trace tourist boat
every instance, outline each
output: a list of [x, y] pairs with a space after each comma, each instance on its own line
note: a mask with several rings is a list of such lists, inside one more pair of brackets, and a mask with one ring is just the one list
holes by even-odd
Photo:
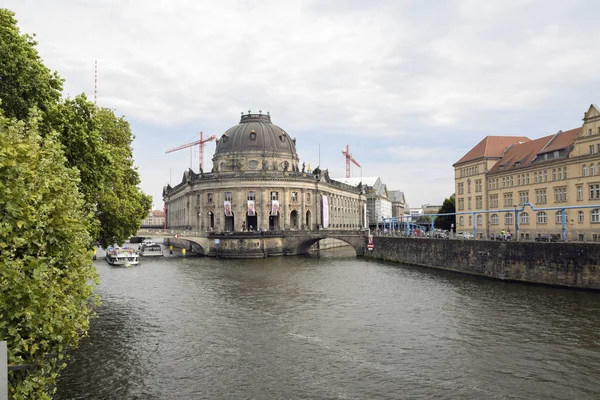
[[140, 256], [146, 257], [149, 256], [163, 256], [163, 250], [161, 244], [152, 242], [145, 241], [141, 246], [139, 252]]
[[106, 252], [106, 260], [110, 265], [115, 266], [124, 266], [139, 265], [139, 254], [135, 249], [126, 247], [123, 248], [119, 247], [109, 247]]

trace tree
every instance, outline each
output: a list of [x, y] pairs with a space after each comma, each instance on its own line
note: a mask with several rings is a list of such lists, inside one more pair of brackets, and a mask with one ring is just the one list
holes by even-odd
[[58, 373], [64, 366], [63, 351], [77, 346], [79, 339], [87, 332], [91, 310], [89, 302], [97, 276], [91, 261], [89, 226], [90, 217], [84, 210], [84, 200], [78, 191], [79, 174], [76, 169], [64, 166], [66, 161], [56, 135], [41, 136], [38, 127], [40, 116], [35, 111], [26, 122], [6, 118], [0, 114], [0, 266], [0, 338], [8, 342], [9, 364], [32, 364], [33, 368], [26, 371], [14, 371], [9, 374], [9, 391], [12, 399], [49, 399]]
[[84, 95], [80, 95], [73, 99], [67, 99], [49, 113], [49, 125], [60, 133], [59, 139], [63, 145], [68, 165], [79, 169], [81, 179], [79, 187], [85, 199], [88, 211], [92, 212], [95, 220], [91, 223], [93, 240], [104, 247], [117, 243], [122, 243], [130, 236], [136, 233], [151, 207], [152, 203], [151, 197], [143, 193], [139, 188], [140, 178], [134, 163], [131, 145], [134, 136], [126, 119], [116, 117], [112, 110], [98, 107], [86, 99]]
[[[454, 215], [442, 215], [435, 218], [434, 226], [439, 229], [450, 230], [452, 229], [452, 225], [456, 226], [456, 216]], [[453, 214], [456, 212], [455, 205], [455, 200], [454, 196], [449, 197], [451, 198], [446, 198], [441, 208], [439, 209], [438, 214], [452, 213]]]
[[14, 117], [21, 120], [25, 119], [33, 107], [37, 107], [44, 112], [60, 100], [62, 88], [62, 80], [55, 72], [51, 72], [43, 63], [35, 47], [38, 43], [29, 35], [21, 35], [13, 12], [6, 9], [0, 8], [0, 67], [0, 106], [4, 111], [5, 117]]

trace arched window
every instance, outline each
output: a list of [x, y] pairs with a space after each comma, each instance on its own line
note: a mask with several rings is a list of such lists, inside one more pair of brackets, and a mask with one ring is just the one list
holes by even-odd
[[481, 215], [477, 215], [477, 224], [478, 226], [482, 226], [483, 220], [483, 216]]
[[584, 165], [582, 167], [582, 176], [585, 176], [583, 177], [587, 176], [587, 167], [588, 166]]
[[583, 223], [584, 221], [584, 211], [578, 211], [578, 221], [579, 223]]
[[512, 225], [513, 223], [513, 214], [511, 213], [507, 213], [505, 216], [505, 224], [508, 225]]
[[491, 224], [493, 225], [497, 225], [498, 223], [498, 214], [492, 214], [491, 217]]
[[522, 212], [520, 215], [520, 224], [529, 224], [529, 216], [527, 212]]
[[537, 213], [537, 220], [538, 224], [546, 224], [547, 222], [547, 216], [546, 212], [542, 211], [541, 211]]
[[596, 175], [595, 174], [595, 166], [594, 164], [590, 164], [590, 176]]
[[600, 221], [600, 209], [593, 209], [591, 212], [591, 222], [594, 223], [599, 223]]
[[459, 226], [463, 226], [464, 224], [464, 216], [460, 216], [459, 219]]
[[[555, 213], [555, 222], [558, 224], [562, 224], [562, 214], [561, 210], [560, 210]], [[565, 212], [566, 214], [566, 209]]]
[[597, 167], [598, 175], [600, 175], [600, 163], [598, 163]]

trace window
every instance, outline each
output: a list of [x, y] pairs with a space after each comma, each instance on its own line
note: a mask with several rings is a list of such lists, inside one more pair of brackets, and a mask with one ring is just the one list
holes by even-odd
[[291, 201], [293, 202], [297, 202], [298, 200], [298, 192], [294, 191], [292, 192], [291, 193]]
[[556, 203], [561, 202], [566, 202], [567, 200], [567, 196], [566, 187], [561, 187], [563, 188], [555, 188], [554, 191], [555, 198], [554, 200]]
[[543, 171], [544, 175], [544, 182], [547, 182], [548, 179], [547, 170], [545, 170]]
[[558, 180], [562, 180], [563, 178], [563, 172], [562, 174], [563, 169], [559, 167], [557, 171], [558, 173]]
[[584, 221], [584, 212], [582, 211], [578, 211], [578, 223], [583, 223]]
[[595, 152], [595, 146], [593, 145], [589, 145], [589, 154], [594, 154]]
[[497, 225], [498, 223], [498, 214], [492, 214], [491, 217], [491, 224], [493, 225]]
[[588, 129], [588, 135], [591, 136], [592, 134], [592, 129], [590, 129], [592, 128]]
[[567, 172], [567, 167], [565, 167], [567, 166], [563, 167], [563, 177], [565, 180], [568, 179]]
[[482, 209], [482, 196], [476, 196], [476, 209]]
[[458, 210], [464, 210], [464, 200], [465, 199], [462, 198], [458, 199]]
[[509, 178], [510, 180], [510, 184], [509, 182], [510, 187], [513, 187], [514, 185], [514, 176], [510, 176]]
[[556, 179], [556, 168], [553, 168], [552, 171], [552, 181], [555, 181]]
[[464, 183], [458, 183], [457, 187], [457, 191], [459, 195], [465, 194], [464, 193]]
[[253, 141], [256, 140], [256, 133], [253, 129], [250, 133], [249, 137], [251, 138], [249, 139]]
[[547, 222], [547, 216], [546, 212], [542, 211], [541, 211], [537, 213], [537, 220], [538, 224], [546, 224]]
[[[556, 224], [562, 224], [562, 214], [561, 210], [560, 210], [555, 213], [555, 220]], [[566, 215], [567, 211], [565, 209], [565, 217], [568, 216]]]
[[539, 204], [545, 204], [546, 202], [546, 189], [539, 189], [541, 190], [536, 190], [536, 203]]
[[467, 202], [468, 200], [467, 209], [470, 210], [471, 210], [471, 197], [468, 197]]
[[249, 168], [252, 169], [256, 169], [258, 165], [258, 161], [256, 160], [250, 160], [249, 163]]
[[521, 175], [518, 175], [517, 178], [517, 185], [520, 186], [521, 184]]
[[467, 193], [471, 193], [471, 183], [470, 178], [467, 182]]
[[306, 193], [306, 199], [307, 203], [310, 203], [311, 195], [310, 193]]
[[534, 183], [538, 183], [538, 172], [536, 172], [538, 171], [534, 172], [533, 176], [534, 178]]
[[505, 193], [504, 196], [504, 206], [507, 207], [512, 206], [513, 204], [513, 202], [512, 193]]
[[520, 215], [520, 223], [523, 224], [529, 224], [529, 216], [527, 212], [522, 212]]
[[585, 176], [583, 177], [587, 176], [587, 167], [588, 166], [584, 165], [582, 167], [582, 176]]
[[591, 222], [594, 223], [599, 223], [600, 221], [600, 209], [593, 209], [591, 212]]
[[274, 191], [270, 192], [270, 197], [272, 201], [277, 200], [278, 200], [278, 192]]
[[482, 226], [483, 222], [483, 216], [481, 215], [477, 215], [477, 226]]
[[519, 192], [519, 205], [522, 205], [529, 202], [528, 193], [528, 191], [522, 191], [524, 192]]
[[595, 166], [594, 164], [590, 164], [590, 176], [596, 175], [595, 174]]
[[482, 180], [476, 180], [475, 183], [475, 191], [478, 192], [482, 192]]
[[577, 186], [577, 199], [578, 201], [582, 201], [583, 199], [583, 186]]
[[231, 203], [232, 199], [232, 192], [224, 192], [224, 200], [226, 201], [230, 201]]
[[513, 223], [513, 214], [509, 213], [508, 212], [505, 216], [505, 224], [508, 225], [512, 225]]
[[589, 185], [590, 193], [590, 200], [593, 199], [600, 199], [600, 184], [591, 184]]
[[247, 200], [252, 201], [256, 200], [256, 192], [254, 191], [249, 191], [247, 196]]
[[491, 195], [489, 199], [490, 203], [490, 207], [493, 208], [497, 208], [498, 206], [498, 195]]
[[464, 216], [460, 216], [459, 219], [459, 226], [464, 226]]
[[530, 175], [528, 172], [525, 176], [526, 180], [526, 184], [529, 185], [530, 183]]
[[213, 193], [207, 193], [207, 203], [212, 203], [213, 201]]

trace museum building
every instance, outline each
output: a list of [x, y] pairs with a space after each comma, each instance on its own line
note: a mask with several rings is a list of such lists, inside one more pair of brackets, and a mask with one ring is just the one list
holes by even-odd
[[203, 232], [261, 231], [330, 229], [355, 230], [364, 228], [366, 200], [362, 184], [354, 186], [330, 179], [328, 171], [317, 168], [310, 172], [300, 160], [296, 151], [296, 138], [292, 138], [285, 130], [272, 123], [270, 114], [242, 114], [240, 123], [229, 129], [216, 140], [216, 148], [211, 172], [189, 170], [184, 172], [182, 182], [173, 187], [166, 185], [163, 190], [167, 228], [197, 230]]

